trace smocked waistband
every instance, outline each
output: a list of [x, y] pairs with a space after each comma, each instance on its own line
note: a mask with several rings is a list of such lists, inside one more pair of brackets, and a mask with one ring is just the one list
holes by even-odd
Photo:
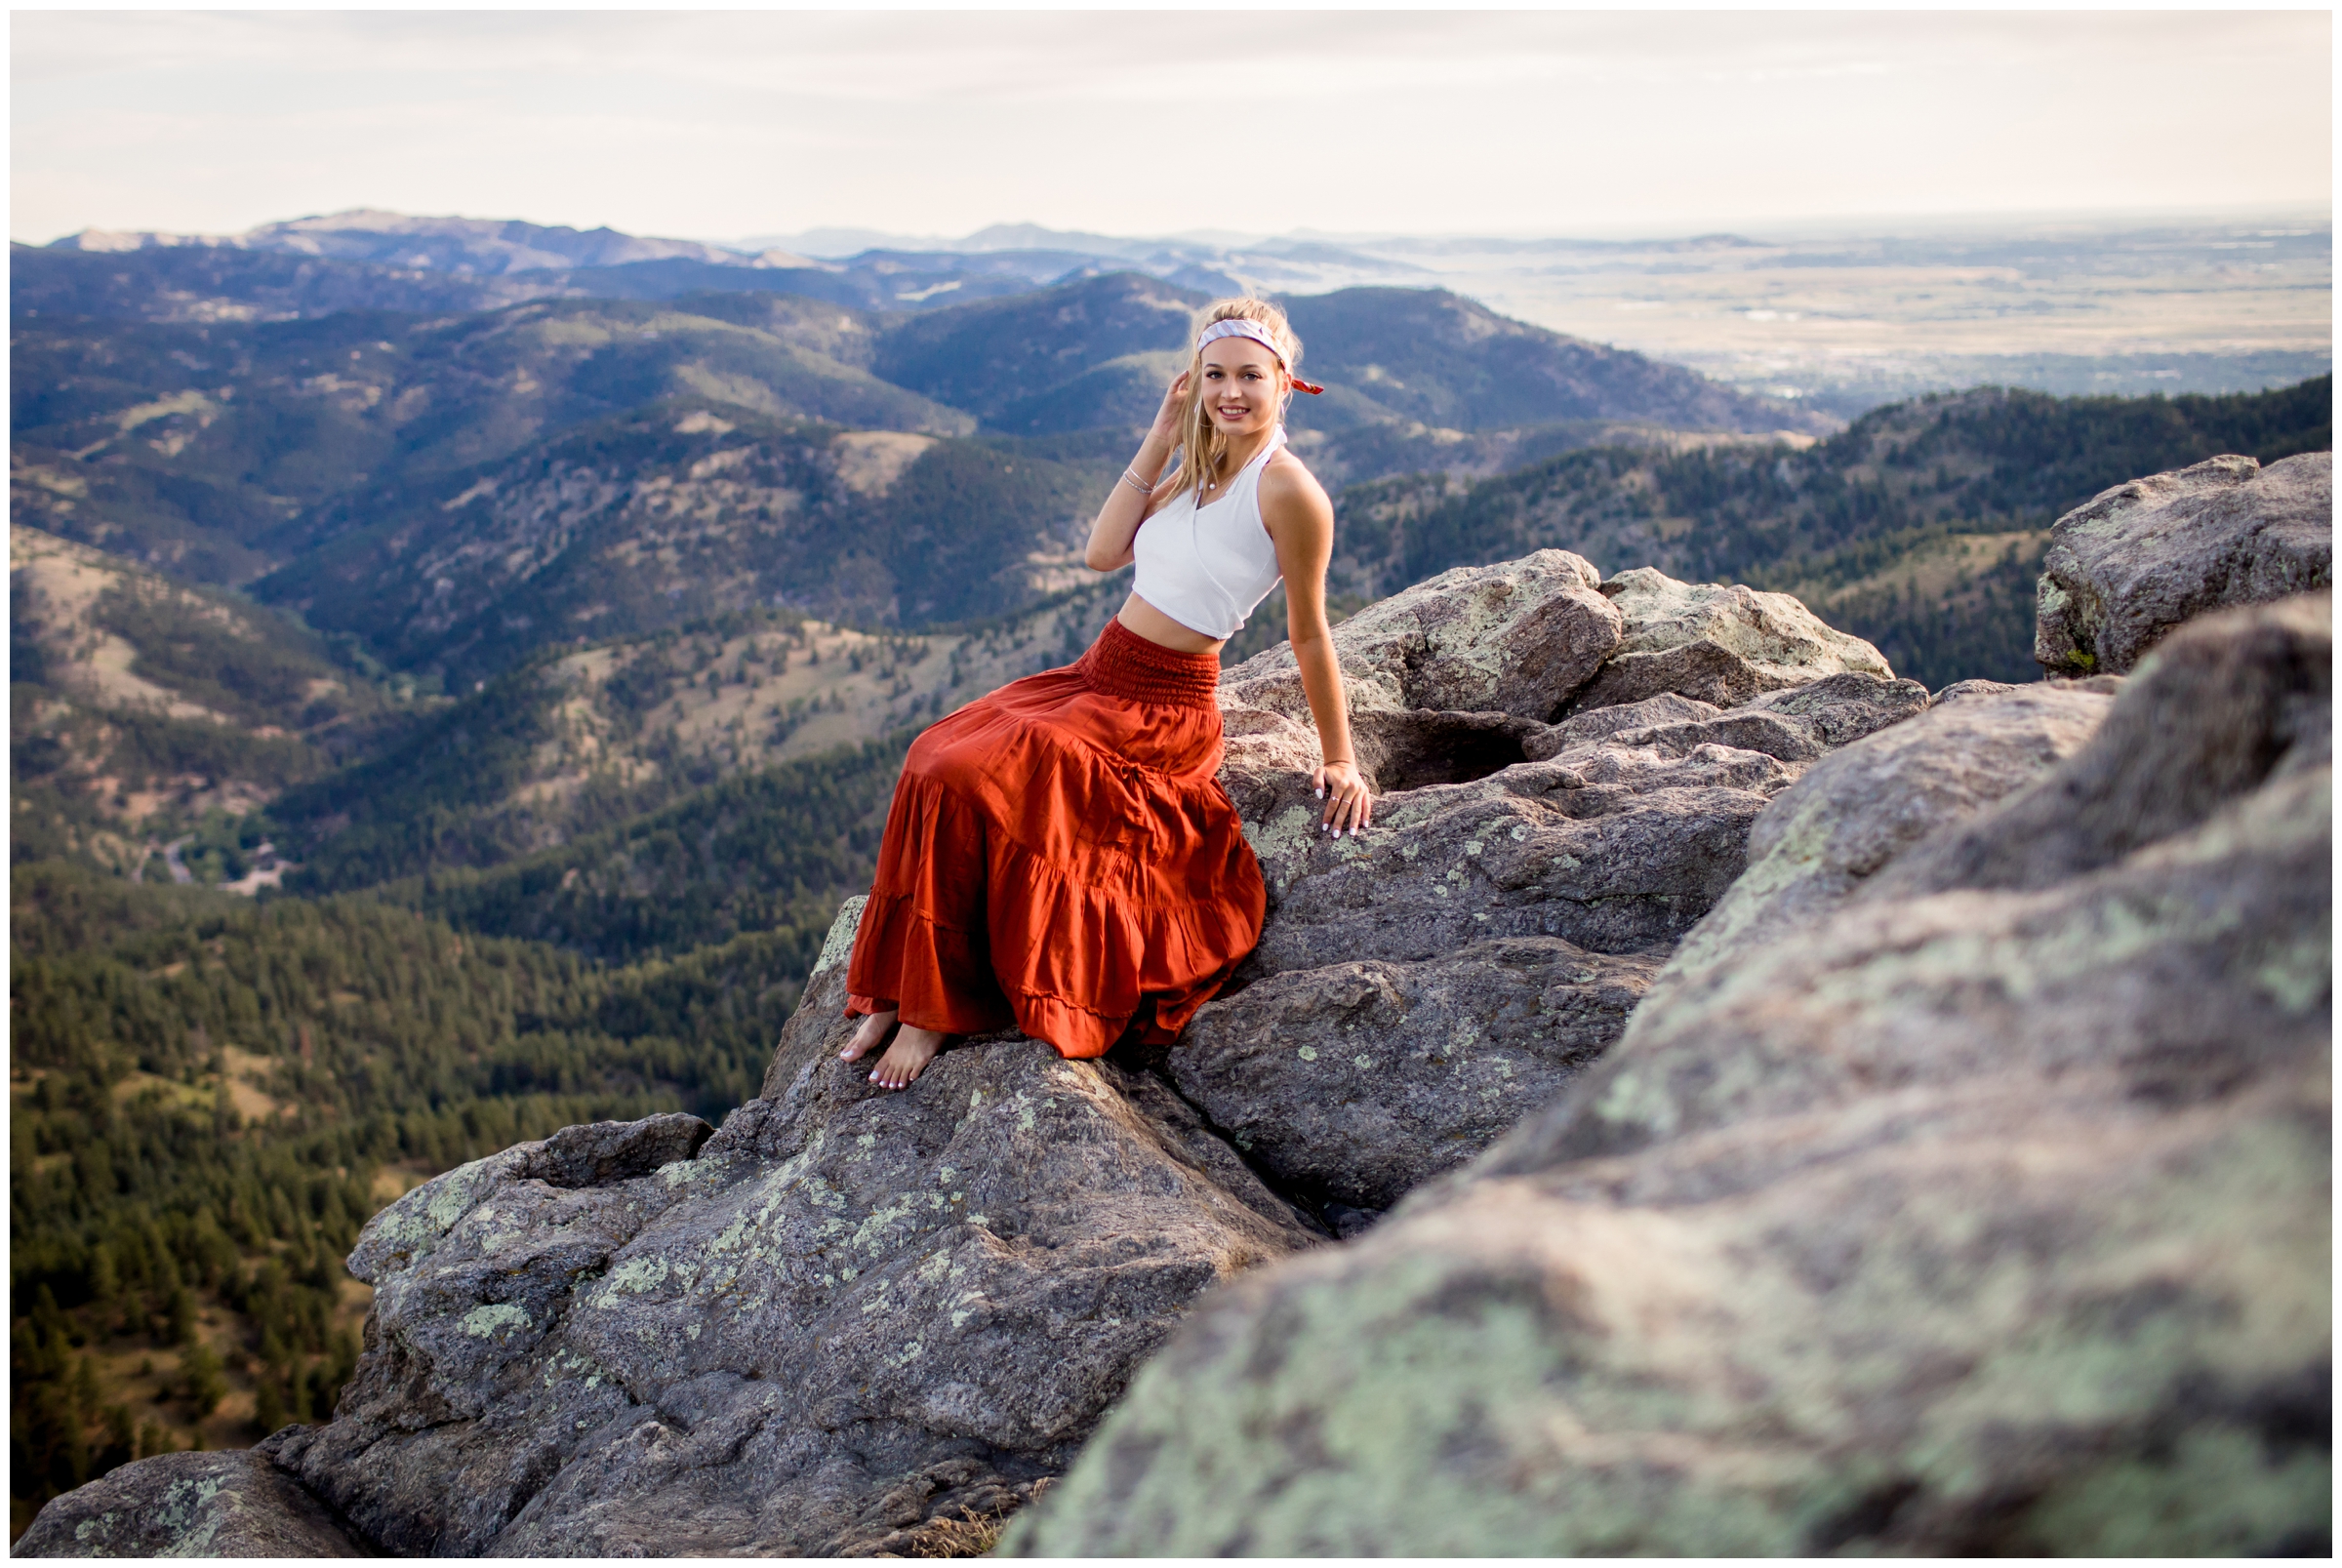
[[1091, 688], [1102, 694], [1141, 702], [1215, 709], [1221, 669], [1216, 653], [1184, 653], [1151, 642], [1113, 618], [1073, 667]]

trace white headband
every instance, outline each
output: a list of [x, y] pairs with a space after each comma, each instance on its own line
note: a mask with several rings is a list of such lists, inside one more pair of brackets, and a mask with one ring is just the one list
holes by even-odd
[[1268, 348], [1276, 356], [1281, 365], [1284, 361], [1284, 351], [1262, 325], [1246, 318], [1226, 318], [1209, 323], [1196, 340], [1195, 351], [1200, 354], [1208, 342], [1225, 338], [1239, 337], [1255, 342]]
[[1302, 380], [1291, 372], [1282, 347], [1270, 336], [1267, 328], [1252, 320], [1239, 317], [1216, 320], [1204, 328], [1196, 341], [1195, 352], [1200, 354], [1208, 343], [1221, 339], [1241, 337], [1269, 348], [1286, 370], [1295, 389], [1316, 394], [1324, 390], [1321, 386]]

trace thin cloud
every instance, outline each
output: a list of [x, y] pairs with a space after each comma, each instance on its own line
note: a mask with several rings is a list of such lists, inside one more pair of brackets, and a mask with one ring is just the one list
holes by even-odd
[[841, 224], [943, 233], [1006, 219], [1127, 233], [1227, 227], [1263, 231], [1580, 232], [1898, 212], [2324, 204], [2330, 185], [2330, 17], [2322, 13], [1265, 13], [1246, 17], [1243, 48], [1188, 13], [28, 12], [13, 19], [13, 231], [41, 240], [85, 225], [227, 230], [303, 212], [368, 205], [719, 236]]

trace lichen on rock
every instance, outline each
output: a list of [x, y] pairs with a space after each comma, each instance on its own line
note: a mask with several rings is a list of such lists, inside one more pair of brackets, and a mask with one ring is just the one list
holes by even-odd
[[[1739, 875], [1751, 822], [1820, 758], [1925, 709], [1925, 689], [1829, 652], [1837, 645], [1738, 589], [1692, 616], [1674, 589], [1621, 592], [1565, 551], [1446, 574], [1358, 615], [1337, 631], [1360, 762], [1381, 795], [1371, 832], [1333, 839], [1308, 784], [1320, 753], [1288, 650], [1271, 650], [1223, 682], [1227, 786], [1270, 885], [1262, 944], [1174, 1050], [1073, 1064], [1013, 1033], [963, 1042], [898, 1095], [842, 1062], [844, 972], [863, 901], [841, 908], [756, 1098], [713, 1131], [690, 1115], [572, 1129], [442, 1175], [376, 1216], [350, 1258], [377, 1292], [360, 1365], [332, 1423], [275, 1433], [260, 1451], [382, 1549], [408, 1554], [918, 1553], [951, 1548], [972, 1519], [1013, 1514], [1066, 1468], [1139, 1368], [1211, 1292], [1251, 1270], [1365, 1231], [1407, 1193], [1468, 1162], [1601, 1061], [1674, 945]], [[1658, 688], [1616, 709], [1568, 708], [1638, 624], [1618, 601], [1715, 628], [1753, 670], [1715, 702]]]
[[[2176, 635], [2117, 693], [1970, 693], [1924, 720], [1862, 741], [1777, 798], [1756, 859], [1777, 873], [1719, 909], [1721, 937], [1688, 942], [1612, 1052], [1469, 1167], [1422, 1186], [1358, 1241], [1294, 1261], [1220, 1292], [1145, 1371], [1064, 1482], [1011, 1531], [1005, 1554], [2322, 1554], [2330, 1536], [2330, 605], [2318, 599], [2213, 617]], [[1978, 761], [2030, 773], [2006, 790], [1969, 771]]]
[[2191, 618], [2226, 606], [2258, 603], [2331, 587], [2333, 500], [2330, 451], [2287, 458], [2264, 467], [2250, 457], [2228, 455], [2112, 487], [2055, 523], [2039, 583], [2035, 659], [2053, 676], [2127, 673], [2161, 637]]
[[690, 1157], [568, 1189], [531, 1173], [549, 1157], [530, 1145], [439, 1179], [449, 1199], [420, 1188], [370, 1226], [357, 1255], [379, 1289], [365, 1356], [334, 1423], [278, 1439], [278, 1460], [390, 1550], [435, 1554], [835, 1553], [915, 1547], [921, 1529], [1015, 1508], [1065, 1464], [1128, 1376], [1205, 1286], [1318, 1237], [1153, 1080], [1010, 1037], [948, 1052], [905, 1094], [881, 1092], [833, 1055], [845, 1034], [841, 967], [819, 978], [790, 1030], [815, 1039], [780, 1100], [747, 1105]]
[[1869, 643], [1829, 626], [1794, 596], [1736, 585], [1683, 583], [1648, 567], [1622, 572], [1600, 585], [1626, 623], [1621, 642], [1598, 675], [1574, 695], [1571, 711], [1619, 705], [1669, 692], [1722, 706], [1736, 706], [1768, 692], [1804, 685], [1832, 674], [1855, 673], [1892, 679], [1886, 660]]
[[[1542, 720], [1551, 718], [1618, 646], [1624, 619], [1602, 592], [1597, 572], [1580, 556], [1549, 548], [1513, 562], [1453, 569], [1359, 612], [1334, 629], [1333, 641], [1352, 709], [1494, 712]], [[1227, 673], [1222, 689], [1233, 704], [1276, 711], [1306, 722], [1311, 714], [1290, 647], [1281, 643]]]
[[257, 1557], [355, 1558], [375, 1553], [325, 1507], [259, 1451], [221, 1453], [173, 1453], [134, 1462], [49, 1502], [14, 1545], [13, 1555], [26, 1557]]

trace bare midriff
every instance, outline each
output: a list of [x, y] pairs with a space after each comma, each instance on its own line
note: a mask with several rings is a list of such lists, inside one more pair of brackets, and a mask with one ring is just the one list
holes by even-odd
[[1184, 653], [1212, 653], [1221, 648], [1226, 640], [1209, 636], [1174, 620], [1133, 592], [1127, 599], [1115, 618], [1132, 632], [1160, 646]]

